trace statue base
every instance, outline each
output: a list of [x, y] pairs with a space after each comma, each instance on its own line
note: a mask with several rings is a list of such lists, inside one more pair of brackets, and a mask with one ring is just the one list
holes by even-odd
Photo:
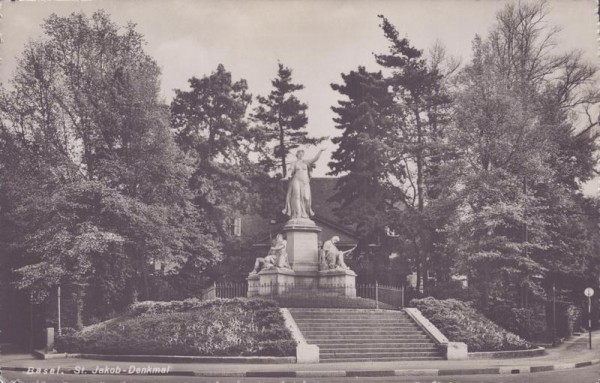
[[289, 288], [295, 284], [295, 272], [289, 269], [273, 267], [275, 268], [263, 270], [258, 273], [252, 273], [247, 277], [248, 285], [248, 297], [257, 296], [261, 296], [280, 295], [285, 293]]
[[295, 296], [302, 297], [329, 296], [348, 297], [356, 298], [356, 287], [355, 282], [356, 274], [351, 270], [334, 269], [316, 272], [297, 272], [293, 270], [280, 268], [273, 268], [264, 270], [257, 273], [252, 273], [247, 277], [248, 285], [248, 297], [263, 297], [267, 298], [272, 297], [291, 297]]
[[282, 230], [286, 234], [288, 259], [293, 270], [304, 272], [314, 272], [318, 271], [318, 236], [322, 229], [315, 224], [312, 220], [304, 218], [295, 218], [288, 221]]
[[356, 285], [355, 281], [357, 274], [353, 271], [349, 269], [331, 269], [319, 271], [319, 289], [334, 289], [340, 296], [349, 297], [356, 297]]
[[248, 297], [278, 297], [299, 296], [306, 297], [323, 296], [356, 297], [355, 273], [351, 270], [338, 268], [332, 269], [319, 270], [319, 233], [323, 230], [310, 219], [306, 218], [293, 218], [286, 223], [282, 230], [286, 235], [288, 260], [292, 269], [271, 267], [262, 270], [258, 273], [251, 273], [248, 277]]

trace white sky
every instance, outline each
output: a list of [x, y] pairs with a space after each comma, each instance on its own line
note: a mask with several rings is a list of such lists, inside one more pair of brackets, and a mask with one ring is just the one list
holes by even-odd
[[[278, 60], [292, 68], [294, 81], [305, 85], [306, 89], [298, 93], [298, 97], [308, 103], [309, 130], [313, 135], [336, 136], [339, 132], [334, 128], [332, 107], [340, 97], [329, 86], [342, 80], [340, 75], [363, 65], [372, 70], [378, 69], [371, 54], [386, 51], [387, 44], [379, 27], [378, 13], [385, 15], [412, 44], [421, 49], [427, 49], [438, 40], [447, 48], [448, 53], [466, 62], [470, 59], [471, 42], [475, 34], [485, 35], [494, 22], [495, 13], [505, 5], [505, 1], [479, 0], [255, 0], [180, 0], [168, 1], [146, 0], [99, 0], [95, 1], [17, 2], [4, 1], [0, 26], [2, 33], [0, 79], [5, 84], [16, 66], [15, 56], [19, 55], [27, 41], [41, 36], [41, 22], [53, 12], [62, 15], [81, 10], [89, 14], [103, 7], [119, 25], [134, 21], [147, 41], [147, 52], [156, 59], [162, 70], [162, 89], [165, 101], [170, 102], [176, 88], [187, 88], [187, 80], [192, 76], [200, 77], [214, 71], [220, 62], [232, 73], [234, 79], [245, 78], [248, 82], [251, 93], [264, 95], [270, 91], [270, 81], [276, 74]], [[596, 0], [549, 0], [550, 10], [548, 21], [561, 27], [560, 48], [581, 50], [589, 61], [598, 62]], [[331, 145], [317, 165], [315, 176], [326, 174]], [[598, 193], [598, 182], [587, 187], [588, 193]], [[308, 149], [309, 156], [317, 151]]]

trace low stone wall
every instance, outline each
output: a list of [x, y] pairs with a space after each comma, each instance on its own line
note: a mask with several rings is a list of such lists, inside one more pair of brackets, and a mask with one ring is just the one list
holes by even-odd
[[280, 312], [284, 318], [286, 325], [292, 334], [294, 339], [297, 343], [296, 350], [296, 363], [319, 363], [320, 357], [320, 351], [318, 345], [308, 344], [297, 325], [290, 312], [287, 308], [280, 308]]
[[[278, 357], [260, 356], [236, 357], [214, 356], [185, 356], [163, 355], [116, 355], [96, 354], [74, 353], [72, 354], [56, 354], [62, 357], [84, 359], [127, 362], [162, 363], [218, 363], [271, 364], [285, 364], [296, 363], [296, 357]], [[42, 359], [50, 359], [47, 356]]]
[[468, 360], [495, 359], [504, 359], [521, 358], [525, 358], [545, 355], [546, 351], [544, 347], [539, 347], [534, 349], [528, 350], [502, 351], [488, 352], [468, 352]]
[[468, 359], [468, 349], [466, 344], [461, 342], [450, 342], [445, 335], [442, 334], [441, 331], [426, 318], [422, 314], [417, 308], [404, 308], [404, 311], [435, 341], [437, 345], [445, 350], [445, 355], [447, 360], [464, 360]]

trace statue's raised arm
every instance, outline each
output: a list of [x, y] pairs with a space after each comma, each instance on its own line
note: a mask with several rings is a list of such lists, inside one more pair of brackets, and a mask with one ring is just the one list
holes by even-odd
[[309, 219], [314, 213], [311, 208], [311, 195], [309, 171], [309, 167], [313, 165], [319, 158], [324, 149], [320, 149], [319, 153], [312, 159], [308, 160], [304, 160], [304, 150], [298, 150], [296, 154], [297, 160], [290, 165], [290, 173], [291, 177], [289, 183], [286, 198], [286, 205], [282, 212], [292, 218], [305, 218]]
[[319, 159], [321, 155], [325, 150], [324, 148], [321, 148], [317, 154], [316, 156], [311, 159], [305, 161], [310, 165], [313, 165]]

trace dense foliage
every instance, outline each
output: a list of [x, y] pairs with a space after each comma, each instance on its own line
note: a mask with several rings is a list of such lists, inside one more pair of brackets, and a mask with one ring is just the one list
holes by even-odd
[[522, 350], [534, 347], [518, 336], [507, 331], [494, 323], [468, 304], [454, 299], [438, 300], [431, 298], [413, 299], [410, 305], [415, 307], [451, 341], [467, 343], [469, 352]]
[[295, 342], [286, 326], [275, 302], [256, 299], [218, 299], [207, 301], [191, 299], [185, 301], [157, 302], [147, 301], [133, 305], [125, 315], [83, 328], [81, 331], [61, 337], [57, 340], [57, 348], [62, 352], [125, 355], [187, 355], [210, 356], [295, 356]]
[[197, 259], [203, 269], [219, 256], [218, 247], [195, 225], [198, 215], [190, 203], [186, 185], [190, 170], [169, 132], [168, 111], [159, 98], [159, 67], [143, 50], [143, 37], [130, 25], [122, 28], [113, 23], [105, 12], [96, 12], [89, 18], [80, 12], [66, 17], [52, 16], [43, 23], [45, 37], [27, 44], [9, 88], [0, 92], [1, 134], [3, 140], [2, 187], [3, 246], [9, 249], [11, 286], [27, 291], [33, 304], [42, 302], [61, 284], [67, 298], [77, 306], [74, 326], [82, 326], [84, 310], [93, 315], [121, 308], [137, 298], [148, 299], [148, 284], [152, 263], [167, 262], [177, 265], [186, 259]]
[[[461, 67], [449, 60], [439, 45], [432, 48], [428, 55], [410, 44], [387, 18], [381, 16], [383, 35], [389, 43], [389, 52], [375, 54], [375, 60], [384, 70], [370, 73], [363, 68], [342, 75], [343, 83], [331, 85], [342, 97], [333, 109], [340, 136], [333, 139], [339, 145], [332, 157], [331, 174], [341, 175], [335, 198], [342, 202], [341, 217], [355, 225], [365, 244], [379, 245], [365, 248], [360, 264], [378, 265], [368, 278], [382, 280], [390, 279], [385, 273], [398, 267], [398, 272], [416, 273], [416, 290], [426, 294], [448, 295], [443, 286], [449, 286], [453, 274], [467, 277], [470, 291], [454, 295], [467, 297], [492, 318], [494, 306], [504, 305], [512, 316], [502, 320], [529, 337], [538, 337], [553, 325], [547, 314], [552, 290], [560, 291], [560, 298], [580, 305], [584, 286], [597, 286], [600, 243], [598, 202], [582, 194], [582, 184], [594, 175], [598, 120], [594, 118], [600, 97], [596, 82], [597, 68], [584, 60], [579, 52], [561, 52], [556, 42], [558, 30], [547, 23], [547, 3], [508, 4], [497, 13], [495, 24], [486, 36], [474, 36], [472, 58]], [[522, 328], [528, 317], [536, 324], [535, 328]], [[386, 258], [391, 252], [396, 254], [392, 262]]]

